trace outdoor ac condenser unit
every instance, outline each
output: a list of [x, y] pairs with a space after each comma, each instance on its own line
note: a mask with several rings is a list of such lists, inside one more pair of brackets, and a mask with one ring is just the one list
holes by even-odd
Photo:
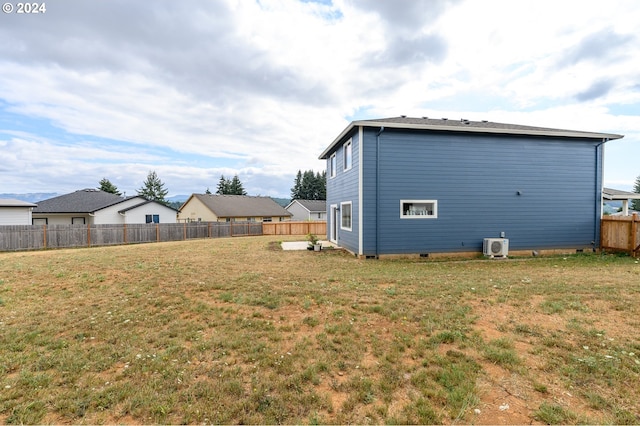
[[491, 257], [507, 257], [508, 251], [509, 240], [505, 238], [485, 238], [483, 244], [483, 255]]

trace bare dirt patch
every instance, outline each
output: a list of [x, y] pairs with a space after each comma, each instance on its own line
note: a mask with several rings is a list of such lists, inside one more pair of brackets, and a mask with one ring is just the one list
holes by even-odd
[[640, 348], [635, 331], [639, 324], [640, 267], [630, 258], [598, 255], [492, 261], [359, 260], [337, 250], [319, 252], [279, 250], [279, 238], [253, 237], [30, 253], [0, 253], [0, 420], [7, 423], [172, 423], [312, 423], [515, 424], [640, 423]]

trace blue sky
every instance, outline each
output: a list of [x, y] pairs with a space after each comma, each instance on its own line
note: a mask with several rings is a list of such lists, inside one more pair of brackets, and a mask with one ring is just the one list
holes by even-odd
[[155, 170], [172, 195], [198, 193], [215, 187], [221, 175], [239, 176], [249, 194], [288, 197], [297, 170], [324, 170], [318, 156], [351, 120], [405, 115], [459, 118], [622, 134], [626, 136], [605, 146], [605, 186], [629, 190], [640, 173], [640, 36], [636, 35], [640, 9], [638, 1], [454, 0], [338, 0], [332, 1], [258, 0], [174, 1], [58, 0], [46, 3], [46, 13], [36, 15], [0, 14], [0, 193], [65, 192], [96, 186], [104, 176], [129, 195], [140, 188], [149, 171]]

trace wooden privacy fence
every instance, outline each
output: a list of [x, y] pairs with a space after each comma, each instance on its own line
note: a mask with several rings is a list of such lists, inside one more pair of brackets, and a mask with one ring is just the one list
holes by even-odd
[[131, 224], [79, 225], [18, 225], [0, 226], [0, 251], [27, 250], [54, 248], [69, 248], [171, 241], [178, 241], [190, 239], [229, 237], [236, 236], [262, 235], [261, 223], [249, 222], [193, 222], [191, 223]]
[[39, 249], [85, 247], [185, 240], [192, 239], [231, 237], [238, 236], [281, 235], [305, 235], [311, 232], [321, 236], [326, 234], [326, 222], [279, 222], [275, 223], [245, 222], [189, 222], [187, 223], [134, 224], [76, 225], [0, 225], [0, 251], [38, 250]]
[[633, 256], [640, 256], [640, 217], [635, 213], [631, 216], [607, 216], [602, 218], [601, 223], [601, 238], [600, 245], [601, 249], [618, 250], [627, 252]]
[[262, 222], [262, 228], [263, 235], [306, 235], [310, 233], [318, 236], [322, 239], [326, 234], [326, 221], [305, 221], [301, 222], [288, 221], [284, 222]]

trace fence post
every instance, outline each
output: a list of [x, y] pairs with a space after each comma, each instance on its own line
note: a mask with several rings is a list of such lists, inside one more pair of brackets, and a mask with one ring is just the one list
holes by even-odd
[[47, 247], [47, 226], [45, 223], [43, 226], [43, 248], [46, 249]]
[[123, 224], [123, 243], [126, 244], [127, 244], [127, 226], [126, 222], [124, 223]]
[[639, 218], [637, 213], [633, 213], [631, 223], [631, 236], [630, 240], [631, 244], [631, 248], [630, 252], [632, 256], [636, 256], [639, 249], [640, 249], [640, 245], [636, 237], [638, 233], [638, 228], [637, 223], [638, 225]]
[[186, 228], [187, 224], [186, 220], [183, 224], [183, 240], [186, 240], [187, 239], [187, 235]]
[[88, 239], [87, 243], [88, 247], [91, 247], [91, 231], [90, 224], [87, 224], [87, 239]]

